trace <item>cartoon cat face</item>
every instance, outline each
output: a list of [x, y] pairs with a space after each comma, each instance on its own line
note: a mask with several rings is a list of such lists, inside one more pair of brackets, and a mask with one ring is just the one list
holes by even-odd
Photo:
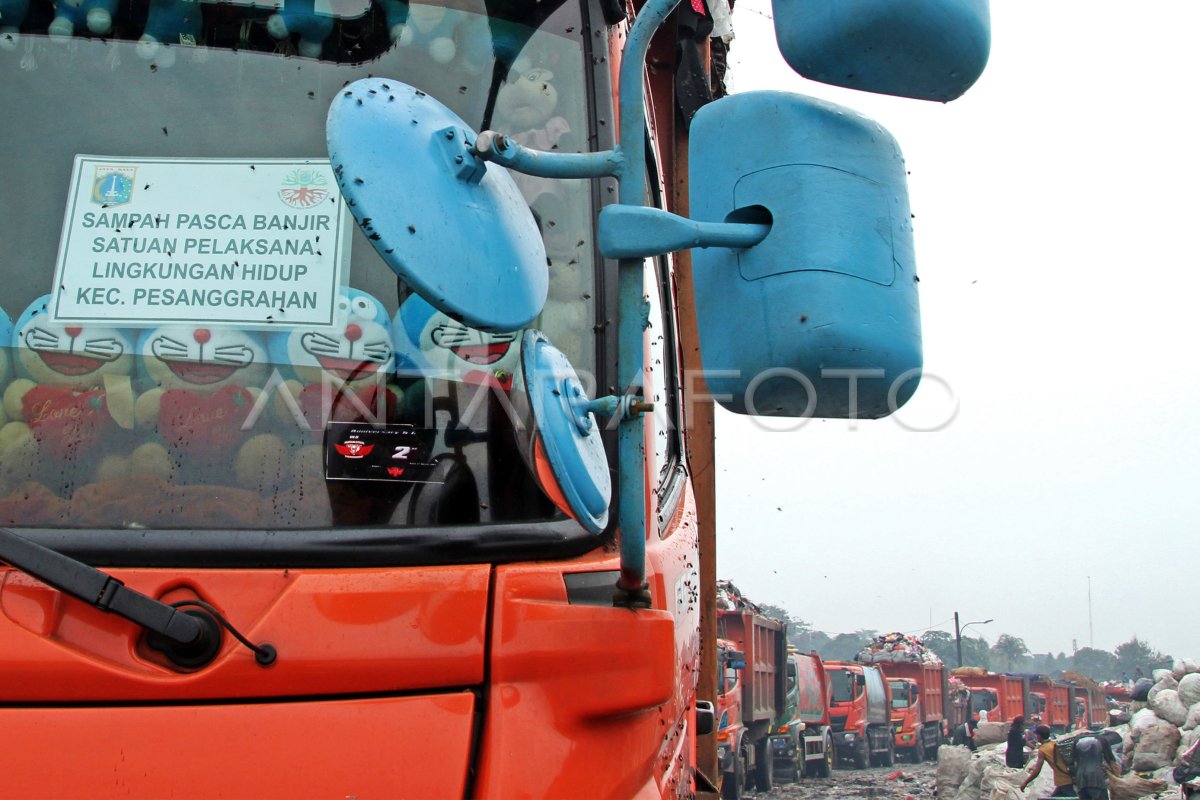
[[384, 305], [369, 293], [343, 287], [336, 308], [334, 327], [299, 327], [271, 337], [270, 355], [275, 364], [290, 364], [300, 380], [311, 383], [321, 382], [323, 373], [350, 384], [369, 383], [387, 377], [393, 368], [394, 357], [390, 324]]
[[507, 389], [517, 362], [519, 332], [487, 333], [469, 327], [436, 310], [415, 293], [405, 300], [398, 311], [393, 326], [398, 365], [401, 370], [418, 370], [430, 377], [473, 383], [497, 383]]
[[49, 312], [50, 295], [45, 295], [32, 303], [18, 319], [12, 334], [13, 354], [20, 372], [40, 384], [83, 389], [100, 385], [106, 375], [129, 375], [132, 367], [133, 343], [127, 331], [90, 323], [62, 325], [51, 320]]
[[267, 373], [267, 353], [263, 339], [258, 335], [231, 328], [210, 327], [203, 325], [173, 325], [146, 330], [138, 339], [137, 351], [146, 375], [163, 389], [184, 389], [204, 394], [213, 393], [231, 384], [246, 387], [261, 386]]

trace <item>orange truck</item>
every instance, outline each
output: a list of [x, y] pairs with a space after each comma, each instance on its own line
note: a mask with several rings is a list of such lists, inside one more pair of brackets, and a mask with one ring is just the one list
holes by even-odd
[[1073, 727], [1071, 709], [1070, 687], [1061, 681], [1046, 675], [1030, 676], [1030, 714], [1029, 721], [1033, 724], [1045, 724], [1055, 733], [1066, 732]]
[[977, 720], [986, 712], [986, 719], [990, 722], [1010, 722], [1017, 716], [1028, 716], [1026, 703], [1029, 692], [1029, 678], [993, 673], [987, 673], [983, 675], [971, 675], [962, 677], [971, 693], [971, 711]]
[[873, 766], [890, 766], [894, 764], [896, 751], [891, 718], [892, 697], [889, 686], [880, 668], [855, 662], [829, 661], [823, 664], [829, 688], [830, 717], [831, 733], [838, 760], [850, 762], [857, 769]]
[[[717, 786], [713, 400], [739, 414], [853, 419], [886, 417], [915, 392], [921, 364], [916, 272], [903, 157], [882, 127], [834, 104], [780, 92], [746, 92], [703, 104], [709, 43], [690, 4], [669, 0], [478, 0], [184, 3], [86, 3], [3, 3], [0, 95], [5, 197], [0, 227], [0, 731], [7, 796], [255, 797], [652, 798], [711, 796]], [[810, 2], [777, 1], [773, 13], [782, 54], [797, 71], [856, 89], [944, 102], [965, 92], [985, 67], [990, 37], [985, 0]]]
[[944, 739], [946, 717], [944, 707], [947, 692], [943, 665], [916, 661], [907, 662], [895, 661], [880, 664], [885, 673], [891, 694], [891, 719], [894, 732], [894, 741], [897, 754], [905, 754], [915, 763], [919, 763], [925, 758], [936, 758], [938, 748]]
[[718, 610], [717, 629], [720, 663], [723, 667], [716, 708], [718, 760], [722, 776], [723, 796], [735, 800], [741, 797], [746, 786], [765, 792], [773, 787], [775, 761], [770, 738], [774, 726], [785, 717], [788, 692], [786, 624], [746, 607]]

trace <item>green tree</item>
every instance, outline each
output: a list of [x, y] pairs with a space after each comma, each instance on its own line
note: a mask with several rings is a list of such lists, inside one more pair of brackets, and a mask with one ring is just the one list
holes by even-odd
[[1016, 671], [1022, 668], [1028, 662], [1029, 652], [1027, 647], [1022, 639], [1008, 634], [1001, 634], [996, 643], [991, 649], [991, 657], [996, 669], [1003, 671]]
[[[974, 638], [962, 637], [961, 641], [963, 658], [961, 666], [976, 666], [992, 670], [989, 644], [982, 637]], [[957, 664], [957, 655], [953, 663]]]
[[860, 630], [853, 633], [842, 633], [837, 635], [827, 644], [818, 650], [823, 660], [834, 660], [841, 661], [852, 660], [857, 653], [878, 634], [873, 630]]
[[766, 615], [787, 623], [787, 639], [789, 644], [803, 650], [803, 646], [808, 634], [812, 630], [810, 624], [801, 618], [793, 615], [783, 607], [769, 604], [760, 604], [759, 609]]
[[947, 665], [956, 666], [957, 662], [955, 642], [953, 635], [943, 630], [931, 630], [925, 632], [920, 638], [923, 645], [934, 653]]
[[1116, 667], [1116, 657], [1108, 651], [1084, 647], [1075, 653], [1073, 659], [1073, 669], [1091, 679], [1097, 681], [1108, 680], [1119, 676], [1119, 672]]
[[1140, 675], [1149, 677], [1155, 669], [1171, 667], [1173, 660], [1169, 655], [1165, 655], [1151, 648], [1149, 644], [1139, 639], [1135, 634], [1129, 641], [1118, 646], [1115, 651], [1114, 677], [1119, 678], [1123, 676], [1134, 678]]

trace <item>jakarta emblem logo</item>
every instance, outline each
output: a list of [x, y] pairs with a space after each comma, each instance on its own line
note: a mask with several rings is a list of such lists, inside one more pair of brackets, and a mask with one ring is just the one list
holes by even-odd
[[96, 166], [94, 176], [91, 198], [93, 203], [106, 207], [116, 206], [128, 203], [131, 201], [137, 167]]
[[351, 438], [342, 443], [335, 443], [335, 448], [337, 452], [345, 458], [354, 459], [360, 459], [371, 453], [375, 445], [368, 444], [360, 440]]
[[327, 179], [319, 171], [311, 169], [296, 169], [287, 174], [279, 191], [279, 197], [286, 204], [294, 208], [310, 208], [316, 205], [328, 197]]

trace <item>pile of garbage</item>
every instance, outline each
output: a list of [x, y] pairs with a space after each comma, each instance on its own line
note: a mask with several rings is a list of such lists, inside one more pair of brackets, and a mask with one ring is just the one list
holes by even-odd
[[744, 596], [740, 590], [729, 580], [718, 580], [716, 587], [716, 607], [721, 610], [746, 610], [756, 613], [761, 613], [761, 608]]
[[924, 646], [918, 638], [897, 632], [878, 635], [855, 656], [856, 661], [867, 664], [905, 662], [941, 665], [942, 661], [935, 653]]
[[[1200, 771], [1200, 666], [1191, 660], [1180, 660], [1169, 670], [1155, 670], [1153, 678], [1140, 681], [1133, 687], [1129, 723], [1109, 728], [1121, 737], [1121, 744], [1113, 748], [1124, 773], [1121, 778], [1110, 783], [1110, 797], [1114, 800], [1136, 800], [1140, 798], [1178, 798], [1177, 776], [1192, 765], [1192, 771]], [[1028, 771], [1005, 767], [1005, 743], [983, 744], [1000, 739], [1007, 723], [980, 723], [975, 738], [978, 748], [974, 753], [962, 746], [943, 746], [939, 751], [938, 776], [938, 796], [944, 800], [1026, 800], [1048, 796], [1053, 789], [1052, 771], [1046, 766], [1024, 792], [1018, 790]]]
[[1185, 754], [1200, 742], [1200, 667], [1194, 660], [1187, 659], [1176, 662], [1172, 670], [1155, 670], [1152, 679], [1144, 679], [1135, 684], [1129, 706], [1130, 720], [1128, 726], [1133, 746], [1127, 766], [1136, 771], [1165, 771], [1180, 764]]

